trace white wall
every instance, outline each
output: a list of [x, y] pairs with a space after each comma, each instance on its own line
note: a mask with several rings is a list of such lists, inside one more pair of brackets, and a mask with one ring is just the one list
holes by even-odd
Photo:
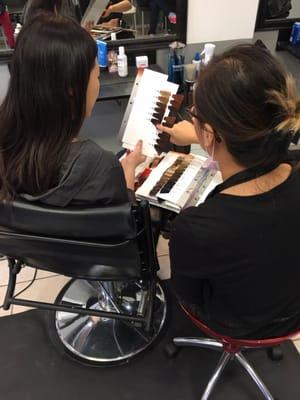
[[300, 0], [292, 0], [292, 8], [290, 12], [289, 18], [296, 18], [300, 20]]
[[258, 6], [258, 0], [188, 0], [188, 16], [187, 43], [212, 42], [228, 40], [249, 39], [253, 37], [255, 25]]

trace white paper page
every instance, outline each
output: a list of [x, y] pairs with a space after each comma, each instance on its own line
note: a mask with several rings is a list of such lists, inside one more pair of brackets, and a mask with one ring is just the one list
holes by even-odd
[[208, 195], [215, 187], [223, 182], [221, 173], [218, 170], [215, 175], [206, 188], [202, 194], [199, 198], [198, 202], [196, 203], [196, 207], [197, 206], [205, 201]]
[[[144, 72], [140, 81], [136, 96], [133, 100], [132, 108], [122, 140], [123, 147], [133, 150], [138, 140], [143, 140], [143, 154], [150, 157], [155, 157], [157, 153], [154, 147], [157, 139], [157, 131], [151, 120], [158, 97], [161, 90], [171, 92], [171, 94], [176, 94], [178, 89], [178, 85], [167, 81], [167, 75], [146, 69]], [[165, 116], [169, 114], [169, 110], [167, 106]]]

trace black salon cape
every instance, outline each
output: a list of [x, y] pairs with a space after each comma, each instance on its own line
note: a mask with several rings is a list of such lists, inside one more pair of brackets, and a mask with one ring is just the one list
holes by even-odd
[[22, 197], [29, 201], [36, 201], [55, 206], [65, 207], [69, 205], [98, 205], [102, 206], [122, 204], [127, 202], [134, 197], [127, 189], [123, 170], [119, 161], [113, 153], [105, 150], [89, 139], [80, 139], [76, 142], [73, 142], [68, 156], [61, 169], [60, 174], [60, 179], [57, 185], [43, 194], [35, 196], [22, 193]]

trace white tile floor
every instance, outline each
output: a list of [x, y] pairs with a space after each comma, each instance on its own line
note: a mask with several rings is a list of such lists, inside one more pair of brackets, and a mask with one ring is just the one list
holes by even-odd
[[[35, 282], [27, 291], [22, 294], [22, 297], [26, 299], [32, 299], [44, 301], [53, 301], [59, 292], [60, 290], [69, 279], [70, 278], [58, 275], [45, 271], [39, 271]], [[169, 254], [168, 241], [162, 238], [160, 238], [157, 251], [160, 266], [160, 270], [158, 274], [161, 279], [168, 279], [170, 276], [170, 267]], [[0, 306], [3, 302], [8, 280], [8, 270], [6, 261], [0, 261]], [[34, 274], [34, 269], [26, 267], [18, 274], [17, 285], [17, 290], [19, 291], [26, 287], [31, 280]], [[5, 311], [0, 307], [0, 317], [17, 313], [24, 312], [27, 308], [15, 305], [10, 310]], [[300, 354], [300, 334], [294, 338], [294, 342]]]

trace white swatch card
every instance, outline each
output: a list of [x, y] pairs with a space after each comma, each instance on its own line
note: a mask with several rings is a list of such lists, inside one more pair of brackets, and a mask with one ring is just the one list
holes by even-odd
[[[150, 157], [155, 157], [157, 154], [155, 147], [158, 136], [156, 127], [153, 121], [157, 118], [157, 114], [163, 115], [163, 118], [170, 114], [169, 106], [172, 99], [172, 95], [176, 94], [179, 86], [178, 85], [167, 81], [168, 75], [146, 69], [138, 73], [143, 75], [137, 77], [121, 126], [119, 134], [123, 147], [133, 150], [138, 140], [143, 140], [143, 154]], [[162, 105], [164, 101], [164, 107]]]

